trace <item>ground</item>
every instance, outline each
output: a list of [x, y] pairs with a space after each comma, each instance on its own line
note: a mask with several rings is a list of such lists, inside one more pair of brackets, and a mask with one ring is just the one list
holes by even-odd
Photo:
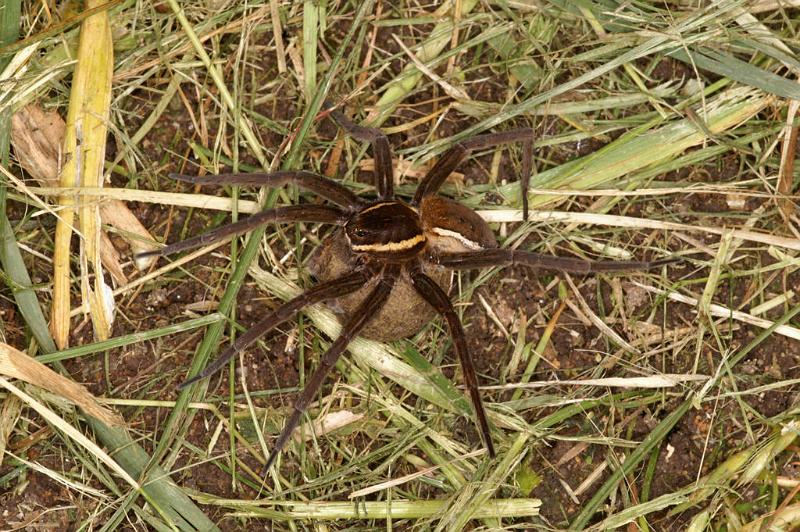
[[[205, 327], [154, 338], [151, 331], [218, 311], [242, 262], [243, 240], [223, 246], [119, 296], [112, 337], [141, 333], [141, 341], [64, 361], [61, 370], [100, 398], [114, 399], [137, 443], [171, 473], [170, 477], [222, 530], [308, 528], [319, 523], [286, 506], [248, 504], [252, 500], [326, 503], [349, 501], [350, 492], [425, 471], [355, 501], [446, 501], [438, 514], [396, 518], [388, 523], [401, 529], [461, 526], [460, 516], [491, 499], [541, 500], [540, 514], [469, 520], [466, 528], [580, 528], [618, 518], [630, 529], [683, 530], [705, 510], [718, 530], [751, 521], [795, 502], [795, 446], [768, 447], [795, 417], [800, 354], [795, 317], [781, 335], [733, 316], [707, 315], [702, 307], [666, 299], [664, 293], [677, 293], [750, 315], [760, 304], [779, 301], [756, 316], [772, 324], [792, 313], [800, 278], [796, 265], [796, 213], [782, 216], [774, 201], [775, 177], [782, 172], [781, 145], [787, 102], [757, 84], [761, 106], [711, 134], [714, 106], [739, 105], [735, 95], [717, 99], [732, 83], [694, 99], [692, 82], [713, 86], [724, 74], [651, 52], [518, 114], [509, 111], [606, 64], [631, 45], [600, 9], [595, 21], [556, 2], [544, 8], [481, 4], [464, 14], [448, 48], [456, 52], [430, 69], [382, 123], [394, 150], [399, 194], [409, 200], [422, 173], [407, 170], [409, 163], [430, 165], [426, 146], [476, 127], [482, 132], [532, 126], [538, 133], [533, 209], [621, 216], [633, 224], [534, 222], [492, 224], [501, 246], [603, 260], [678, 257], [682, 260], [650, 272], [580, 276], [515, 267], [457, 275], [450, 294], [462, 318], [492, 419], [499, 458], [488, 462], [471, 417], [460, 414], [452, 395], [434, 383], [439, 372], [458, 386], [463, 381], [445, 324], [437, 318], [418, 334], [377, 353], [399, 356], [430, 390], [425, 397], [379, 365], [365, 365], [356, 351], [337, 364], [310, 411], [311, 421], [344, 411], [354, 420], [331, 433], [303, 429], [304, 441], [289, 443], [275, 472], [263, 476], [261, 432], [268, 451], [296, 397], [330, 342], [315, 314], [301, 314], [267, 334], [230, 369], [211, 377], [187, 408], [178, 391], [208, 331]], [[213, 173], [260, 166], [237, 126], [250, 123], [274, 171], [283, 165], [324, 173], [366, 198], [372, 194], [371, 150], [344, 135], [320, 113], [306, 134], [300, 129], [316, 95], [307, 91], [309, 37], [317, 42], [317, 84], [356, 121], [367, 120], [411, 60], [404, 47], [423, 41], [453, 14], [432, 17], [427, 6], [373, 6], [347, 43], [357, 12], [350, 5], [277, 4], [286, 54], [281, 58], [272, 30], [271, 5], [188, 4], [181, 6], [237, 101], [230, 110], [168, 4], [135, 1], [120, 7], [111, 17], [117, 50], [107, 161], [128, 150], [110, 176], [109, 187], [259, 198], [257, 189], [197, 188], [168, 178], [169, 173]], [[5, 529], [111, 527], [144, 531], [163, 519], [103, 465], [26, 406], [11, 421], [0, 474], [0, 521]], [[481, 210], [514, 210], [522, 147], [513, 145], [475, 154], [450, 179], [443, 193]], [[311, 224], [267, 228], [254, 262], [260, 269], [305, 288], [314, 285], [307, 260], [329, 231]], [[49, 308], [52, 243], [54, 216], [31, 216], [40, 208], [15, 187], [6, 208], [17, 239], [35, 252], [23, 254], [43, 308]], [[157, 239], [170, 244], [230, 222], [229, 213], [133, 200], [126, 205]], [[252, 267], [241, 283], [218, 350], [286, 299]], [[31, 348], [28, 326], [7, 281], [0, 300], [4, 342], [20, 349]], [[685, 25], [702, 11], [662, 9], [649, 22], [653, 33], [678, 28], [695, 38], [691, 51], [704, 50], [714, 38]], [[720, 13], [714, 21], [732, 36], [719, 48], [756, 68], [766, 68], [756, 48], [738, 49], [736, 21]], [[576, 380], [674, 375], [674, 387], [579, 385]], [[737, 453], [764, 458], [765, 468], [745, 486], [736, 483], [745, 466], [725, 471]], [[356, 507], [326, 525], [334, 529], [387, 527], [385, 520], [359, 518]], [[665, 159], [673, 140], [665, 131], [681, 125], [706, 135]], [[58, 83], [39, 90], [37, 104], [63, 111], [69, 92]], [[126, 234], [110, 234], [131, 282], [148, 272], [135, 270]], [[39, 393], [37, 397], [105, 446], [73, 409]], [[72, 319], [71, 346], [94, 343], [91, 324], [80, 315]], [[779, 38], [792, 34], [788, 20], [769, 10], [757, 18]], [[730, 258], [719, 256], [721, 227], [755, 231], [733, 235]], [[621, 511], [656, 499], [665, 503], [622, 520]], [[319, 202], [313, 196], [290, 189], [277, 202]], [[636, 6], [620, 6], [619, 22], [639, 20]], [[642, 155], [629, 147], [654, 150], [626, 172], [614, 170]], [[626, 144], [649, 135], [665, 135], [663, 144]], [[174, 78], [182, 81], [176, 94], [164, 103], [166, 87]], [[619, 101], [588, 110], [577, 106], [619, 96]], [[46, 29], [27, 8], [32, 34]], [[541, 188], [575, 192], [548, 200]], [[719, 377], [708, 390], [693, 375]], [[151, 124], [146, 118], [164, 102], [163, 112]], [[79, 305], [80, 283], [75, 279], [72, 305]], [[656, 92], [661, 83], [670, 83], [668, 96]], [[414, 355], [431, 361], [430, 375]], [[312, 8], [321, 26], [303, 17]], [[12, 174], [30, 177], [12, 161]], [[43, 37], [42, 54], [56, 47]], [[585, 161], [578, 172], [568, 169], [575, 160]], [[636, 40], [652, 33], [630, 30]], [[341, 48], [343, 61], [331, 67]]]

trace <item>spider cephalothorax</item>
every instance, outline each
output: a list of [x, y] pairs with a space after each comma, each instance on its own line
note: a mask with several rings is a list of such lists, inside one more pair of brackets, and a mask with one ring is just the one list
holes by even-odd
[[426, 239], [418, 213], [408, 205], [401, 201], [392, 200], [376, 202], [359, 211], [350, 218], [343, 228], [350, 248], [353, 252], [390, 261], [404, 261], [419, 255], [425, 247]]
[[448, 176], [472, 151], [518, 141], [524, 142], [522, 180], [523, 211], [527, 215], [527, 184], [531, 168], [533, 130], [521, 129], [479, 136], [460, 142], [444, 153], [420, 184], [410, 202], [395, 197], [391, 150], [387, 138], [380, 130], [355, 125], [336, 110], [327, 109], [335, 121], [356, 139], [373, 143], [377, 200], [366, 202], [339, 183], [307, 171], [221, 175], [198, 177], [176, 175], [172, 177], [197, 184], [279, 186], [290, 182], [325, 199], [336, 206], [306, 204], [274, 208], [153, 252], [166, 255], [228, 238], [269, 222], [316, 222], [341, 226], [322, 242], [309, 264], [319, 283], [302, 294], [276, 308], [240, 337], [200, 374], [184, 382], [183, 387], [216, 373], [237, 353], [306, 306], [325, 301], [335, 310], [343, 325], [340, 336], [334, 340], [302, 392], [267, 461], [266, 468], [272, 465], [327, 375], [352, 338], [360, 334], [378, 340], [392, 340], [414, 335], [437, 313], [444, 317], [450, 330], [484, 443], [490, 456], [495, 456], [488, 420], [479, 393], [477, 376], [466, 342], [464, 330], [448, 296], [452, 271], [518, 264], [530, 267], [577, 273], [642, 270], [666, 264], [673, 259], [650, 262], [627, 261], [597, 262], [499, 248], [490, 227], [472, 209], [436, 194]]

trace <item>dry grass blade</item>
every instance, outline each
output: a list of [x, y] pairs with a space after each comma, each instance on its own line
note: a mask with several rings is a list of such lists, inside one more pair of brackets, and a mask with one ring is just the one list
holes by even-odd
[[[775, 322], [740, 311], [733, 310], [717, 304], [708, 304], [708, 313], [713, 316], [721, 318], [728, 318], [750, 324], [760, 328], [767, 329], [773, 326]], [[665, 296], [671, 300], [680, 302], [694, 307], [699, 305], [700, 299], [673, 292], [667, 292], [663, 290], [634, 281], [634, 283], [641, 288], [650, 292]], [[800, 341], [800, 328], [789, 325], [779, 325], [774, 330], [775, 333]]]
[[709, 378], [703, 375], [687, 374], [661, 374], [646, 377], [614, 378], [584, 379], [580, 380], [570, 379], [555, 381], [547, 381], [491, 386], [481, 386], [485, 390], [503, 390], [523, 388], [536, 388], [551, 387], [555, 385], [592, 386], [602, 387], [640, 388], [669, 388], [679, 386], [684, 383], [705, 381]]
[[798, 136], [798, 126], [795, 122], [797, 119], [798, 110], [800, 110], [800, 101], [796, 100], [789, 101], [787, 112], [786, 125], [784, 130], [779, 173], [779, 179], [776, 192], [781, 196], [778, 199], [778, 205], [783, 215], [787, 220], [797, 212], [797, 205], [788, 197], [792, 192], [795, 159]]
[[99, 459], [105, 463], [131, 486], [138, 491], [142, 488], [134, 478], [133, 478], [103, 450], [72, 426], [34, 398], [4, 378], [0, 377], [0, 386], [17, 397], [43, 417], [47, 421], [66, 434], [72, 439], [87, 449]]
[[[437, 465], [419, 470], [419, 471], [397, 478], [389, 480], [364, 488], [351, 492], [347, 497], [351, 499], [365, 496], [374, 493], [386, 490], [403, 484], [422, 476], [428, 476], [442, 467], [441, 465]], [[474, 451], [456, 459], [449, 461], [448, 465], [459, 461], [477, 456], [485, 453], [484, 449], [478, 451]]]
[[[241, 509], [231, 515], [245, 517], [259, 517], [281, 521], [293, 520], [297, 519], [302, 520], [323, 521], [349, 519], [357, 520], [424, 519], [434, 518], [448, 508], [448, 501], [395, 499], [388, 501], [368, 501], [355, 504], [351, 502], [330, 502], [326, 501], [292, 502], [270, 501], [260, 504], [274, 506], [276, 509], [262, 509], [252, 503], [235, 500], [209, 500], [204, 502]], [[534, 499], [492, 499], [472, 510], [472, 515], [477, 519], [529, 517], [538, 515], [541, 501]]]
[[[561, 222], [596, 225], [603, 225], [615, 227], [695, 232], [712, 234], [721, 236], [729, 232], [732, 237], [747, 241], [800, 251], [800, 239], [773, 234], [741, 229], [731, 229], [706, 225], [694, 225], [644, 218], [614, 215], [575, 212], [549, 211], [534, 211], [529, 214], [529, 221], [550, 222]], [[496, 210], [477, 211], [485, 221], [498, 223], [522, 221], [522, 211], [500, 209]]]
[[0, 374], [30, 383], [56, 394], [66, 399], [82, 409], [88, 414], [100, 420], [110, 426], [121, 426], [125, 423], [120, 416], [108, 408], [100, 404], [95, 397], [82, 386], [69, 379], [60, 375], [36, 360], [6, 344], [0, 342]]
[[[113, 68], [113, 47], [107, 11], [101, 11], [83, 20], [76, 64], [73, 78], [64, 144], [64, 165], [60, 181], [62, 186], [102, 187], [104, 179], [104, 167], [106, 140], [111, 94], [111, 79]], [[102, 340], [108, 338], [113, 318], [113, 299], [105, 283], [100, 258], [100, 232], [99, 213], [96, 205], [79, 204], [81, 243], [82, 296], [89, 309], [96, 336]], [[53, 282], [53, 302], [51, 314], [51, 329], [57, 345], [61, 348], [68, 346], [70, 327], [70, 244], [75, 203], [74, 197], [62, 196], [58, 203], [64, 207], [57, 222]], [[96, 0], [88, 0], [86, 9], [95, 8], [102, 4]], [[94, 276], [93, 287], [89, 278], [90, 274]]]
[[15, 428], [21, 413], [23, 404], [19, 398], [11, 396], [5, 399], [2, 403], [2, 407], [0, 407], [0, 466], [2, 466], [5, 453], [10, 437]]

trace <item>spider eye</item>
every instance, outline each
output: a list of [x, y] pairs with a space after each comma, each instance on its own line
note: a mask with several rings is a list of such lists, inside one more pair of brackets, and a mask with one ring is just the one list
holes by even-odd
[[356, 237], [362, 238], [367, 236], [367, 231], [364, 229], [358, 228], [354, 230], [354, 233]]

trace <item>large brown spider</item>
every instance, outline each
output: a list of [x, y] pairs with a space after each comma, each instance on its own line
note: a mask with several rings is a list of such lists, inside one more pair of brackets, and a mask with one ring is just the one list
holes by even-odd
[[[336, 206], [306, 204], [273, 208], [148, 254], [167, 255], [226, 239], [268, 223], [313, 222], [341, 226], [323, 241], [311, 263], [319, 284], [275, 309], [240, 337], [200, 373], [180, 385], [185, 387], [218, 372], [233, 356], [305, 307], [322, 301], [331, 301], [343, 324], [339, 337], [335, 339], [304, 388], [264, 467], [270, 469], [323, 381], [351, 340], [359, 334], [383, 341], [408, 337], [419, 331], [436, 312], [443, 316], [448, 325], [485, 446], [491, 458], [495, 456], [489, 425], [479, 392], [477, 376], [460, 320], [448, 296], [451, 275], [449, 270], [467, 270], [498, 266], [517, 265], [579, 274], [644, 270], [672, 262], [674, 258], [651, 262], [629, 261], [591, 261], [545, 255], [532, 252], [498, 248], [492, 230], [480, 216], [464, 205], [436, 195], [441, 185], [470, 152], [516, 141], [524, 142], [522, 186], [526, 191], [532, 160], [533, 129], [518, 129], [475, 137], [460, 142], [446, 151], [423, 179], [410, 203], [395, 197], [391, 147], [385, 134], [381, 130], [355, 125], [338, 111], [328, 108], [329, 115], [354, 139], [370, 142], [374, 153], [377, 200], [361, 199], [339, 183], [308, 171], [287, 171], [271, 173], [225, 174], [199, 177], [176, 175], [170, 177], [200, 185], [248, 185], [276, 187], [291, 183], [320, 196]], [[527, 216], [526, 193], [522, 193], [524, 211]]]

